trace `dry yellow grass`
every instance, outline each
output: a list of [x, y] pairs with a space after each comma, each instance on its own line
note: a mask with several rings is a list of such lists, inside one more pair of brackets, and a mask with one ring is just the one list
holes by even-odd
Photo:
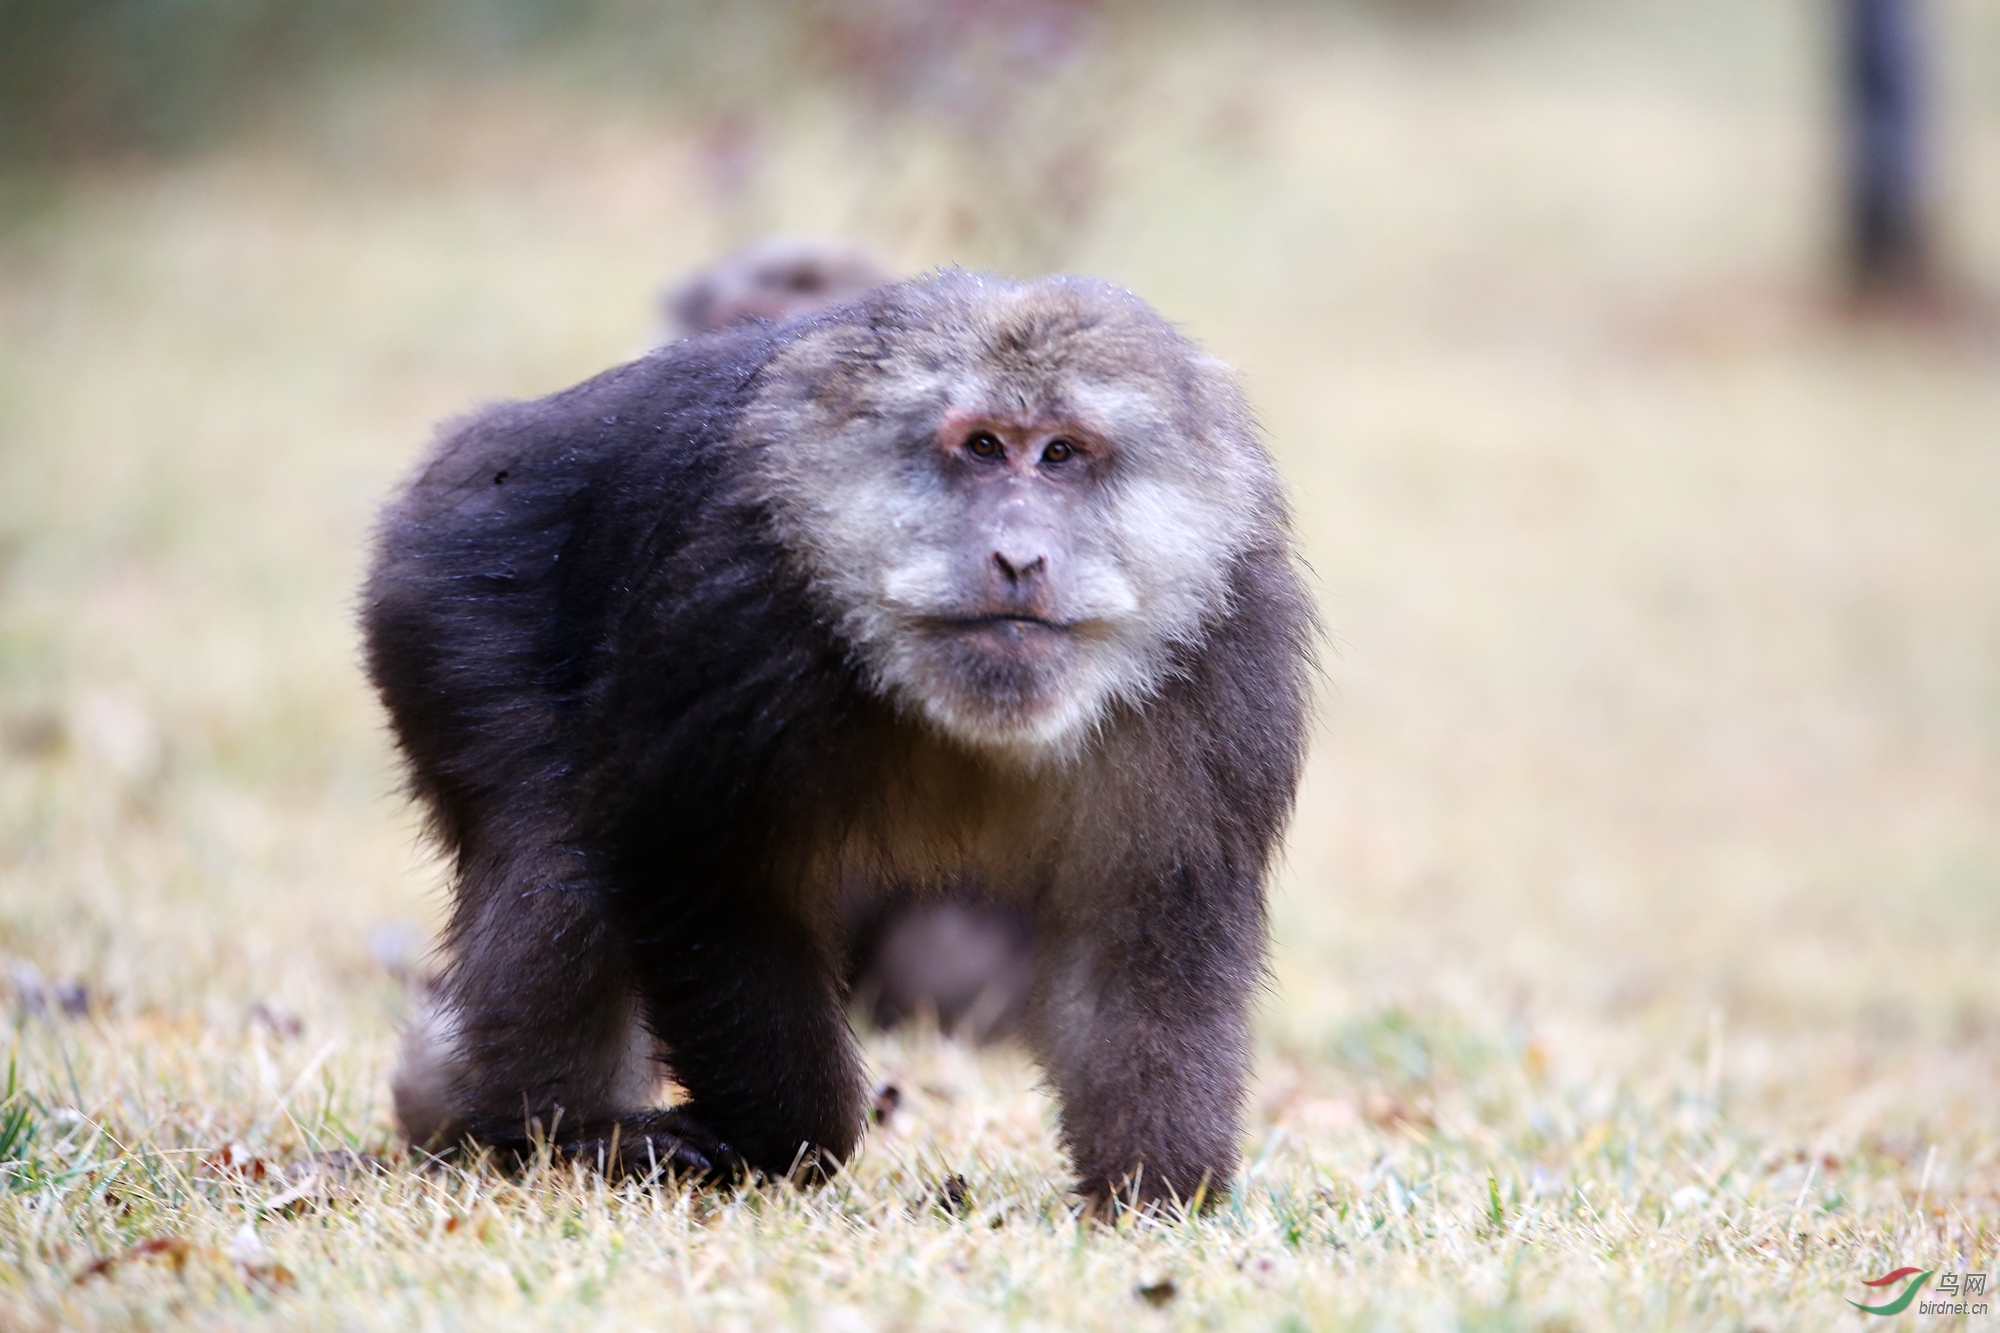
[[[1866, 327], [1831, 316], [1815, 288], [1822, 159], [1805, 10], [1402, 30], [1363, 22], [1207, 31], [1157, 46], [1111, 158], [1106, 211], [1074, 260], [1134, 285], [1245, 370], [1290, 478], [1333, 635], [1321, 734], [1277, 895], [1276, 959], [1240, 1189], [1208, 1219], [1101, 1231], [1069, 1217], [1045, 1104], [1023, 1060], [911, 1036], [869, 1040], [871, 1066], [909, 1101], [830, 1189], [683, 1197], [542, 1172], [343, 1170], [336, 1154], [387, 1149], [386, 1075], [404, 994], [379, 957], [435, 920], [439, 898], [357, 666], [350, 610], [370, 513], [436, 420], [482, 399], [551, 390], [635, 349], [652, 284], [714, 246], [681, 130], [521, 88], [382, 94], [309, 154], [256, 144], [186, 166], [88, 179], [0, 252], [0, 956], [11, 968], [17, 1075], [0, 1126], [0, 1326], [529, 1328], [1806, 1327], [1858, 1325], [1859, 1280], [1895, 1266], [2000, 1268], [2000, 347], [1974, 327]], [[2000, 277], [2000, 124], [1990, 90], [1964, 83], [1949, 146], [1962, 270]], [[773, 221], [818, 230], [853, 219], [836, 132], [802, 124], [771, 168]], [[952, 257], [922, 223], [876, 237], [912, 265]], [[1969, 3], [1940, 11], [1990, 60], [1992, 39]], [[63, 1018], [57, 986], [83, 980], [89, 1014]], [[934, 1202], [953, 1173], [970, 1187], [962, 1216]]]

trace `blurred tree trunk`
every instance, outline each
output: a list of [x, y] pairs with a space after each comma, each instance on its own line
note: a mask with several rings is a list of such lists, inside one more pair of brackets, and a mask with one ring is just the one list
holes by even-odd
[[1852, 291], [1865, 298], [1914, 295], [1927, 284], [1931, 262], [1923, 115], [1923, 57], [1918, 0], [1839, 0], [1843, 11], [1843, 87], [1846, 123], [1846, 262]]

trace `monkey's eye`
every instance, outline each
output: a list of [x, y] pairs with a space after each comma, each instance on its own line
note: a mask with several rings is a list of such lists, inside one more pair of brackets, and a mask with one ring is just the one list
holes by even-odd
[[1005, 451], [1000, 441], [990, 433], [980, 432], [969, 437], [965, 443], [965, 449], [975, 457], [984, 461], [992, 461], [1001, 458]]
[[1045, 463], [1059, 464], [1070, 460], [1077, 452], [1076, 447], [1069, 440], [1057, 439], [1049, 444], [1043, 452], [1042, 459]]

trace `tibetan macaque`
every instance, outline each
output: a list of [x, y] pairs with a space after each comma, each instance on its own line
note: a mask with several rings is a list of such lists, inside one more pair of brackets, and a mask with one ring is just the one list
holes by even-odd
[[[1015, 284], [951, 271], [783, 325], [755, 324], [684, 340], [545, 400], [493, 408], [448, 432], [383, 519], [364, 611], [369, 667], [458, 878], [437, 1005], [412, 1028], [394, 1088], [401, 1127], [417, 1143], [483, 1143], [514, 1152], [543, 1137], [565, 1155], [626, 1171], [825, 1173], [854, 1151], [864, 1120], [863, 1082], [845, 1011], [843, 904], [859, 892], [913, 898], [969, 882], [1033, 917], [1037, 944], [1023, 1028], [1060, 1101], [1060, 1132], [1089, 1201], [1219, 1198], [1235, 1169], [1250, 1003], [1263, 969], [1265, 874], [1293, 800], [1303, 748], [1313, 618], [1293, 554], [1282, 487], [1231, 376], [1128, 291], [1078, 277]], [[670, 1109], [657, 1104], [663, 1075], [683, 1094]]]
[[861, 296], [869, 290], [894, 280], [894, 275], [862, 248], [834, 240], [775, 237], [758, 241], [693, 274], [662, 294], [660, 303], [665, 340], [717, 331], [758, 319], [781, 323]]

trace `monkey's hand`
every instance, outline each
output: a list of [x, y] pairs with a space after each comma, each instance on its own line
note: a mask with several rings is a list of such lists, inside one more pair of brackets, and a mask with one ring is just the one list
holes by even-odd
[[645, 1179], [669, 1176], [698, 1183], [724, 1183], [745, 1173], [746, 1165], [736, 1151], [679, 1107], [623, 1117], [612, 1125], [594, 1127], [578, 1138], [566, 1138], [554, 1146], [564, 1158], [593, 1164], [612, 1177], [634, 1176]]

